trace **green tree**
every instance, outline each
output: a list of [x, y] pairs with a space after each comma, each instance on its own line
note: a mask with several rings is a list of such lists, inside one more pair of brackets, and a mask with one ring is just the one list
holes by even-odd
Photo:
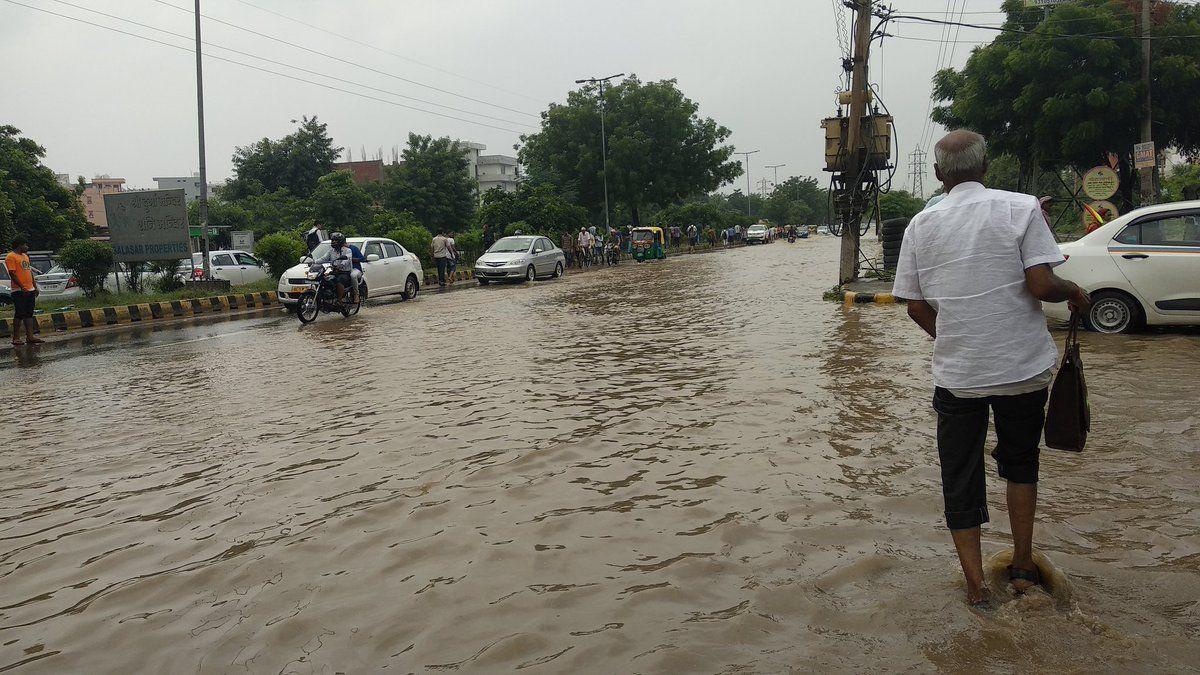
[[285, 271], [298, 263], [299, 259], [307, 252], [304, 243], [298, 238], [278, 233], [266, 235], [255, 243], [255, 255], [266, 263], [271, 274], [276, 277], [282, 276]]
[[829, 208], [829, 197], [827, 189], [822, 187], [817, 179], [809, 177], [792, 177], [776, 186], [766, 201], [765, 208], [766, 217], [773, 223], [780, 225], [828, 222]]
[[461, 146], [447, 137], [435, 139], [410, 133], [407, 146], [402, 154], [403, 164], [388, 168], [383, 184], [384, 205], [395, 212], [410, 212], [426, 229], [463, 228], [471, 221], [475, 211], [476, 185], [474, 178], [467, 173], [468, 162]]
[[272, 193], [284, 188], [298, 198], [307, 198], [315, 190], [319, 179], [333, 170], [333, 164], [344, 149], [335, 146], [327, 131], [327, 126], [315, 117], [304, 117], [297, 131], [279, 140], [263, 139], [250, 145], [236, 148], [233, 157], [234, 177], [223, 189], [224, 196], [231, 200], [241, 200], [251, 196]]
[[925, 201], [903, 190], [895, 190], [879, 195], [879, 206], [880, 218], [884, 221], [895, 218], [910, 218], [920, 212], [924, 207]]
[[[741, 174], [740, 164], [729, 161], [733, 148], [724, 144], [731, 132], [711, 119], [698, 116], [698, 104], [682, 95], [675, 80], [643, 83], [635, 75], [604, 91], [608, 148], [607, 173], [611, 199], [625, 205], [635, 226], [640, 223], [640, 209], [678, 202], [691, 194], [711, 192]], [[588, 209], [596, 222], [603, 222], [604, 195], [600, 138], [600, 104], [595, 93], [587, 88], [569, 92], [566, 104], [552, 104], [542, 115], [541, 131], [523, 136], [520, 157], [531, 175], [554, 181], [563, 187], [578, 191], [580, 203]]]
[[1163, 197], [1164, 201], [1200, 200], [1200, 164], [1188, 163], [1171, 166], [1163, 181]]
[[348, 234], [366, 234], [371, 227], [374, 215], [374, 207], [370, 196], [367, 191], [354, 182], [352, 174], [348, 171], [335, 171], [320, 178], [310, 200], [313, 217], [332, 231], [341, 231]]
[[[985, 135], [995, 156], [1009, 154], [1017, 159], [1019, 167], [1018, 187], [1028, 190], [1039, 170], [1069, 167], [1082, 170], [1104, 162], [1110, 152], [1119, 156], [1123, 192], [1127, 202], [1132, 195], [1131, 152], [1138, 139], [1143, 90], [1140, 80], [1140, 46], [1133, 29], [1139, 23], [1129, 3], [1093, 0], [1056, 5], [1052, 20], [1044, 22], [1042, 9], [1026, 8], [1022, 0], [1005, 0], [1005, 27], [1013, 32], [1000, 33], [992, 43], [975, 50], [962, 70], [945, 69], [934, 76], [934, 97], [946, 103], [933, 109], [932, 120], [948, 127], [969, 127]], [[1200, 47], [1195, 39], [1155, 39], [1155, 69], [1151, 87], [1154, 103], [1154, 135], [1159, 147], [1175, 147], [1186, 154], [1200, 150], [1200, 87]], [[1200, 9], [1171, 2], [1161, 24], [1151, 29], [1159, 35], [1200, 35]]]
[[58, 263], [75, 277], [80, 287], [88, 297], [94, 297], [104, 289], [104, 283], [114, 263], [114, 251], [109, 244], [88, 239], [77, 239], [64, 244], [58, 252]]
[[535, 234], [549, 236], [561, 244], [561, 236], [566, 232], [575, 232], [589, 224], [587, 211], [582, 207], [571, 203], [562, 198], [550, 184], [544, 184], [535, 186], [522, 184], [512, 193], [495, 188], [485, 193], [476, 221], [490, 233], [498, 234], [507, 231], [509, 225], [518, 222], [526, 223], [523, 230], [527, 234]]
[[431, 248], [432, 244], [432, 236], [430, 232], [420, 225], [405, 225], [394, 231], [388, 233], [387, 237], [399, 243], [405, 250], [416, 254], [425, 266], [432, 266]]
[[0, 129], [0, 246], [6, 247], [17, 234], [27, 238], [32, 249], [57, 249], [70, 239], [91, 235], [92, 227], [85, 217], [78, 198], [73, 191], [60, 185], [51, 170], [41, 164], [45, 149], [29, 138], [19, 137], [20, 129], [4, 124]]

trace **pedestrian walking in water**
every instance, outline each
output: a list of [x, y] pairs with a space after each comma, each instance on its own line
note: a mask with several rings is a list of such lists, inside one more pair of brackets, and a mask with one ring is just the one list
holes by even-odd
[[431, 243], [432, 255], [434, 259], [437, 271], [439, 287], [446, 287], [446, 277], [450, 262], [451, 256], [448, 239], [440, 228], [437, 233], [433, 238]]
[[40, 290], [37, 284], [28, 255], [28, 244], [24, 237], [15, 237], [12, 246], [13, 250], [5, 258], [5, 265], [10, 281], [11, 297], [14, 308], [12, 331], [12, 346], [21, 346], [20, 330], [23, 323], [25, 329], [26, 340], [30, 345], [44, 342], [34, 336], [35, 325], [35, 302]]
[[455, 232], [451, 231], [446, 238], [446, 242], [448, 253], [450, 254], [447, 266], [447, 275], [450, 284], [455, 282], [454, 276], [460, 261], [460, 254], [456, 245]]
[[968, 602], [981, 605], [989, 600], [982, 565], [980, 526], [989, 520], [985, 487], [984, 452], [991, 408], [998, 443], [992, 452], [1000, 477], [1007, 481], [1007, 503], [1014, 547], [1008, 577], [1018, 594], [1042, 582], [1032, 556], [1032, 537], [1036, 505], [1040, 447], [1048, 388], [1058, 356], [1039, 302], [1069, 302], [1074, 310], [1084, 310], [1091, 302], [1080, 286], [1055, 276], [1051, 268], [1065, 261], [1033, 196], [985, 188], [982, 182], [987, 169], [986, 139], [972, 131], [958, 130], [948, 134], [935, 145], [935, 174], [944, 186], [946, 198], [913, 217], [904, 235], [892, 294], [908, 300], [908, 315], [933, 338], [932, 372], [945, 518], [965, 576]]

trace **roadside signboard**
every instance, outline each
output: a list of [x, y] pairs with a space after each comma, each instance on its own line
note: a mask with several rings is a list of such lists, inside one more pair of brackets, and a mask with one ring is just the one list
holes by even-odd
[[1139, 143], [1134, 145], [1134, 166], [1139, 169], [1144, 168], [1150, 168], [1152, 169], [1156, 167], [1156, 151], [1154, 142], [1147, 142], [1145, 143]]
[[1108, 201], [1095, 201], [1083, 208], [1083, 224], [1086, 232], [1090, 232], [1094, 229], [1112, 220], [1120, 215], [1119, 211], [1115, 205]]
[[254, 233], [251, 231], [231, 231], [231, 240], [232, 248], [236, 250], [240, 250], [252, 253], [254, 246]]
[[[199, 238], [203, 236], [202, 228], [195, 226], [189, 226], [189, 236], [193, 238]], [[220, 231], [215, 227], [209, 227], [209, 237], [217, 237]]]
[[1097, 201], [1107, 200], [1116, 194], [1120, 184], [1118, 174], [1111, 168], [1107, 166], [1096, 166], [1086, 172], [1083, 177], [1083, 192], [1091, 199]]
[[119, 262], [185, 259], [191, 256], [184, 189], [165, 189], [104, 194], [104, 204], [110, 235], [110, 241], [115, 253], [115, 260]]

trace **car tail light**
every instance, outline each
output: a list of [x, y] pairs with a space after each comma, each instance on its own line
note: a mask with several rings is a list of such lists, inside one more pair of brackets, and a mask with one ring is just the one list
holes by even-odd
[[67, 281], [66, 288], [70, 288], [77, 287], [78, 283], [77, 278], [71, 276]]
[[192, 273], [193, 279], [203, 279], [203, 268], [195, 268]]

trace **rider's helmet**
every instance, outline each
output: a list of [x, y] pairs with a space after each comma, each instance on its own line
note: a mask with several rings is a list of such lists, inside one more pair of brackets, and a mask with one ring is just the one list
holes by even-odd
[[346, 237], [343, 233], [339, 232], [334, 232], [331, 236], [331, 243], [335, 248], [339, 248], [346, 244]]

